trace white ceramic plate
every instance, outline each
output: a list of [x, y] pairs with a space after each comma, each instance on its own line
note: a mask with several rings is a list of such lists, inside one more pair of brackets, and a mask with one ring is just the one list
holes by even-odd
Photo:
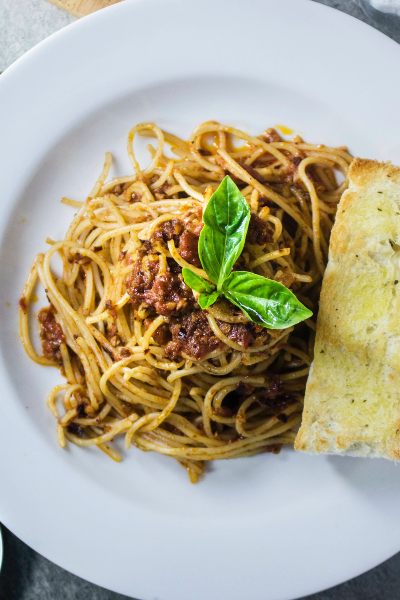
[[150, 119], [185, 135], [201, 120], [216, 118], [256, 132], [280, 122], [300, 131], [310, 141], [349, 145], [354, 154], [400, 161], [400, 140], [396, 119], [400, 104], [399, 47], [383, 35], [348, 16], [309, 1], [235, 0], [146, 0], [119, 4], [66, 28], [28, 53], [3, 75], [0, 82], [0, 162], [2, 175], [0, 213], [1, 284], [0, 307], [1, 338], [0, 383], [0, 520], [40, 553], [80, 576], [117, 591], [148, 600], [291, 599], [331, 586], [373, 567], [400, 549], [400, 475], [392, 464], [379, 461], [304, 456], [291, 451], [214, 464], [200, 485], [190, 486], [185, 473], [173, 460], [132, 450], [119, 466], [97, 451], [57, 448], [53, 419], [43, 401], [50, 386], [61, 378], [56, 371], [35, 366], [24, 355], [17, 337], [16, 303], [31, 261], [47, 235], [62, 236], [72, 212], [57, 202], [62, 195], [84, 197], [100, 169], [105, 149], [115, 152], [117, 173], [124, 174], [129, 167], [125, 154], [126, 133], [134, 122]]

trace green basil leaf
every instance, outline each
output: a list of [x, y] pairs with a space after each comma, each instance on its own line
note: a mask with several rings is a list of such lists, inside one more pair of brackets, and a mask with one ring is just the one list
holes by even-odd
[[214, 304], [220, 295], [220, 294], [221, 293], [216, 290], [210, 294], [206, 293], [201, 293], [198, 299], [198, 303], [203, 310], [209, 307], [213, 304]]
[[217, 285], [217, 289], [221, 290], [224, 282], [229, 275], [244, 246], [250, 218], [250, 210], [246, 201], [235, 184], [230, 177], [226, 176], [212, 196], [209, 201], [203, 215], [204, 226], [200, 235], [198, 247], [200, 260], [204, 269], [212, 281]]
[[182, 269], [182, 274], [185, 284], [192, 289], [200, 293], [210, 293], [214, 291], [215, 287], [203, 278], [195, 273], [190, 269], [186, 267]]
[[226, 298], [241, 309], [250, 320], [264, 327], [271, 329], [282, 329], [290, 327], [312, 316], [312, 312], [302, 304], [290, 290], [280, 283], [256, 274], [244, 271], [236, 271], [231, 273], [225, 283], [223, 292]]

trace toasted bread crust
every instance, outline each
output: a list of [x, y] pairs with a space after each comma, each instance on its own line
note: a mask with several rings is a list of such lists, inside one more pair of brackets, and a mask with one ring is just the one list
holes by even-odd
[[355, 158], [349, 170], [349, 188], [342, 196], [331, 238], [328, 264], [322, 286], [315, 349], [315, 357], [307, 384], [302, 424], [295, 442], [295, 449], [311, 452], [377, 456], [400, 460], [400, 317], [400, 209], [400, 169], [390, 164]]
[[367, 185], [369, 182], [378, 180], [376, 178], [385, 177], [394, 180], [395, 183], [400, 184], [400, 168], [388, 162], [378, 162], [370, 159], [356, 158], [351, 163], [348, 174], [350, 185], [361, 186]]

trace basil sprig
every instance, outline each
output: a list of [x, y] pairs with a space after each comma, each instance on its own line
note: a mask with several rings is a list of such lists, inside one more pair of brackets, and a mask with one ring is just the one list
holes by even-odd
[[212, 284], [187, 268], [182, 269], [183, 279], [188, 286], [199, 293], [198, 302], [202, 310], [210, 307], [221, 295], [241, 309], [248, 319], [264, 327], [271, 329], [283, 329], [294, 325], [312, 316], [312, 312], [302, 304], [290, 290], [281, 283], [247, 271], [231, 271], [243, 249], [250, 220], [250, 210], [244, 197], [230, 177], [226, 176], [211, 197], [203, 214], [204, 225], [199, 238], [198, 250], [201, 263]]

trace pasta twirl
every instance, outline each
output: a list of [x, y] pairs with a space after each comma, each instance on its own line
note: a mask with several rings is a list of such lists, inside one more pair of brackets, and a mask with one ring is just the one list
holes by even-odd
[[[251, 220], [239, 267], [282, 282], [294, 292], [315, 313], [336, 205], [347, 184], [347, 170], [351, 157], [346, 149], [308, 144], [298, 137], [285, 141], [273, 128], [256, 137], [226, 125], [211, 121], [199, 125], [188, 140], [179, 138], [150, 123], [138, 124], [128, 134], [128, 151], [133, 167], [133, 175], [107, 180], [112, 158], [107, 153], [103, 171], [85, 202], [63, 200], [78, 209], [63, 240], [50, 243], [50, 249], [36, 257], [20, 301], [21, 337], [28, 355], [40, 364], [59, 366], [67, 382], [52, 389], [47, 402], [56, 419], [60, 445], [72, 442], [80, 446], [96, 446], [115, 460], [122, 458], [111, 443], [118, 436], [125, 436], [125, 444], [175, 457], [188, 471], [192, 482], [197, 480], [209, 460], [247, 456], [265, 451], [278, 451], [282, 445], [293, 443], [301, 414], [305, 382], [312, 357], [314, 325], [313, 319], [291, 329], [270, 331], [255, 325], [224, 299], [202, 312], [193, 291], [184, 285], [181, 273], [183, 266], [206, 278], [196, 253], [203, 207], [226, 174], [233, 178], [251, 208]], [[32, 300], [37, 283], [45, 289], [50, 305], [39, 312], [43, 353], [38, 352], [30, 335], [29, 321], [34, 318]], [[147, 167], [140, 166], [133, 146], [137, 135], [149, 137], [151, 160]], [[53, 262], [56, 255], [62, 259], [62, 275], [58, 275]]]

